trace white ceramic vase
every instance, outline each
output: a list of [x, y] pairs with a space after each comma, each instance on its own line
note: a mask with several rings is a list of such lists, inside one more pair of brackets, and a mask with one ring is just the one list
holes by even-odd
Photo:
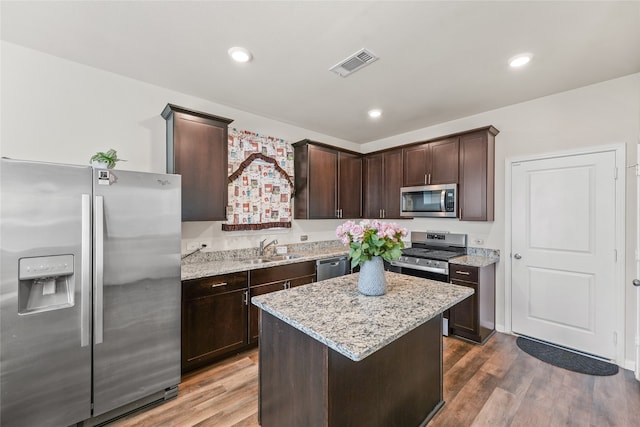
[[386, 294], [386, 279], [384, 273], [384, 266], [383, 259], [379, 256], [374, 256], [371, 260], [363, 262], [359, 274], [358, 285], [358, 289], [361, 294], [369, 296], [378, 296]]

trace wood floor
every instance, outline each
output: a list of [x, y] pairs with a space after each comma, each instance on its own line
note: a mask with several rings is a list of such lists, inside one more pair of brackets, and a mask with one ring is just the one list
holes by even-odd
[[[615, 376], [601, 377], [589, 376], [554, 367], [538, 360], [519, 350], [513, 336], [497, 333], [482, 347], [453, 338], [444, 338], [444, 393], [445, 405], [427, 426], [444, 426], [614, 426], [627, 427], [640, 425], [640, 383], [635, 380], [631, 371], [622, 370]], [[110, 427], [207, 426], [226, 427], [257, 426], [258, 382], [257, 350], [252, 350], [183, 377], [177, 398], [110, 424]]]

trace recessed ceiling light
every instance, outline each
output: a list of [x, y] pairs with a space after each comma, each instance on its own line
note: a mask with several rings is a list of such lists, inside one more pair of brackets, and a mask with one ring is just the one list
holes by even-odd
[[244, 63], [251, 61], [252, 55], [250, 51], [245, 48], [241, 47], [233, 47], [228, 50], [228, 53], [234, 61]]
[[530, 62], [532, 58], [533, 54], [529, 53], [524, 53], [515, 56], [509, 59], [509, 64], [510, 66], [515, 68], [523, 66]]
[[368, 114], [370, 118], [377, 118], [381, 117], [382, 111], [379, 109], [373, 109], [368, 111]]

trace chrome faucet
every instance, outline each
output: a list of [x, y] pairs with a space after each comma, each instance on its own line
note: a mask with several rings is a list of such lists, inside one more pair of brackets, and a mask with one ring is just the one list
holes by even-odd
[[264, 252], [267, 247], [278, 244], [278, 241], [275, 239], [265, 245], [265, 241], [268, 239], [265, 239], [261, 241], [259, 247], [259, 256], [264, 256]]

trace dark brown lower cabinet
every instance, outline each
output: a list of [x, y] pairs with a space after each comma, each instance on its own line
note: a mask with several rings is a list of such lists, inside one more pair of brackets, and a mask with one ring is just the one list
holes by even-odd
[[182, 284], [182, 373], [205, 365], [247, 345], [248, 303], [248, 276], [246, 272], [232, 274], [185, 281]]
[[251, 297], [315, 282], [315, 261], [305, 261], [286, 265], [277, 266], [230, 274], [183, 281], [182, 288], [182, 373], [204, 366], [257, 344], [258, 340], [258, 321], [259, 309], [250, 303]]
[[[259, 310], [255, 305], [250, 305], [249, 310], [249, 343], [255, 343], [258, 341], [259, 333], [258, 322]], [[261, 295], [281, 290], [286, 289], [286, 282], [279, 281], [274, 283], [270, 283], [252, 286], [250, 289], [250, 297]]]
[[[315, 261], [305, 261], [286, 265], [253, 270], [249, 272], [250, 295], [251, 297], [307, 284], [315, 281]], [[258, 342], [259, 332], [259, 309], [255, 306], [251, 304], [249, 308], [249, 343], [254, 344]]]
[[452, 264], [449, 265], [450, 282], [457, 285], [469, 287], [475, 290], [474, 294], [451, 308], [449, 312], [449, 333], [479, 343], [484, 343], [495, 331], [495, 264], [481, 267]]
[[440, 315], [421, 325], [358, 362], [353, 361], [324, 344], [268, 313], [262, 311], [261, 338], [259, 353], [259, 421], [262, 427], [299, 426], [360, 426], [377, 427], [400, 426], [424, 426], [443, 405], [442, 358], [442, 324]]

